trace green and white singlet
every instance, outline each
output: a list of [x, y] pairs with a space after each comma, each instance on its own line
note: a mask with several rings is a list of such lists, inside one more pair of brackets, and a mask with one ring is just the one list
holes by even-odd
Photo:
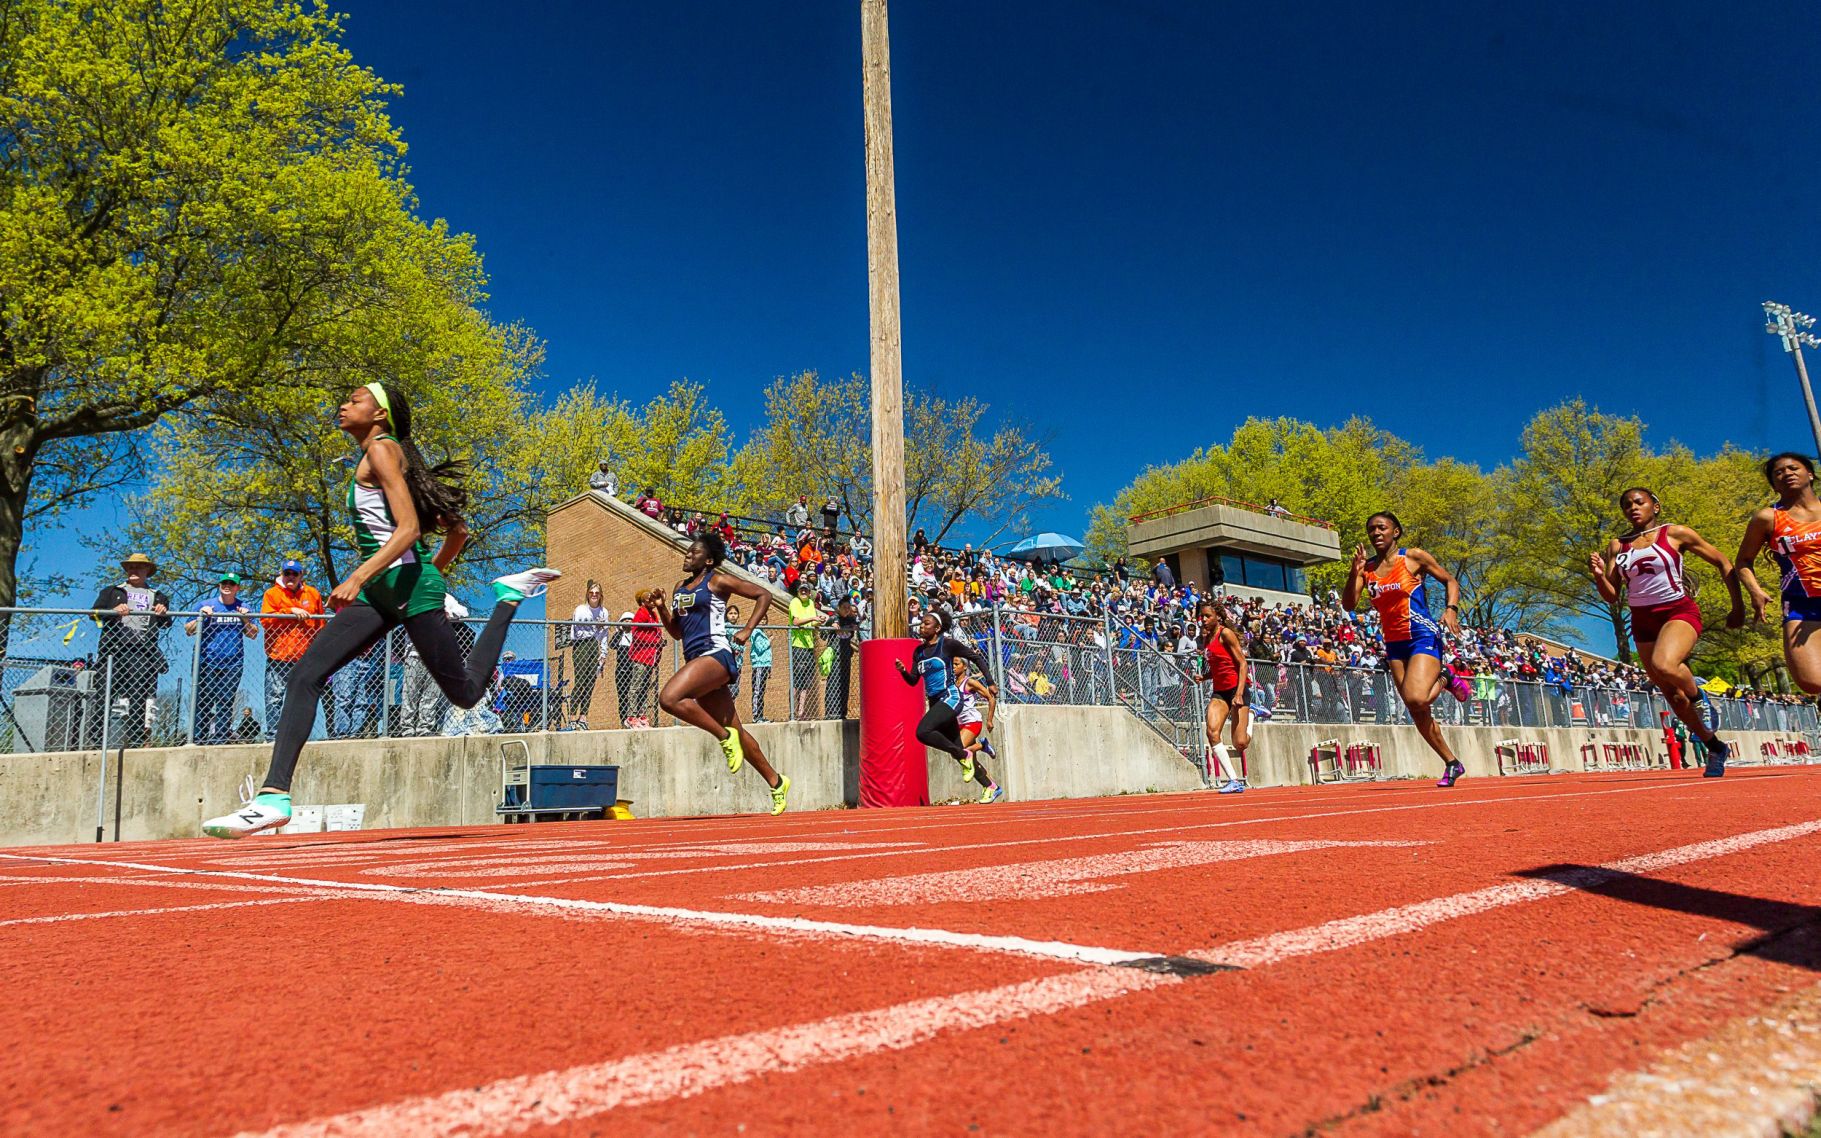
[[[443, 608], [446, 584], [442, 575], [431, 561], [432, 550], [420, 539], [365, 585], [359, 598], [382, 613], [399, 619]], [[359, 484], [357, 464], [355, 477], [351, 477], [347, 499], [358, 550], [363, 560], [370, 558], [380, 550], [396, 531], [396, 522], [382, 489]], [[389, 434], [381, 437], [397, 441]]]

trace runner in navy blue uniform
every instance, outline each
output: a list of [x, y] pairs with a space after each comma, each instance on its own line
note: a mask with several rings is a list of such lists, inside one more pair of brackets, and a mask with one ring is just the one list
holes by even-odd
[[[685, 662], [659, 693], [660, 706], [676, 718], [708, 732], [718, 740], [732, 774], [748, 761], [770, 786], [773, 816], [783, 813], [790, 781], [771, 767], [756, 740], [743, 728], [730, 687], [737, 680], [743, 647], [766, 614], [771, 597], [759, 584], [715, 572], [725, 559], [725, 545], [719, 534], [710, 531], [697, 537], [684, 553], [685, 577], [668, 600], [659, 594], [655, 613], [669, 634], [681, 642]], [[727, 631], [727, 598], [736, 594], [754, 602], [745, 626], [730, 636]]]
[[973, 779], [983, 787], [979, 802], [995, 803], [1005, 794], [963, 743], [958, 717], [962, 697], [954, 661], [959, 657], [970, 662], [996, 699], [996, 690], [985, 658], [969, 645], [948, 637], [949, 619], [945, 612], [933, 609], [922, 613], [918, 629], [923, 642], [914, 651], [910, 669], [901, 661], [894, 661], [906, 684], [923, 684], [929, 705], [915, 731], [916, 738], [925, 745], [950, 754], [965, 771], [971, 764]]

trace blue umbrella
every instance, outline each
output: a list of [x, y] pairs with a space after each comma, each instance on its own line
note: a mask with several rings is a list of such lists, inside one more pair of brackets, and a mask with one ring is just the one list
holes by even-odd
[[1029, 560], [1041, 559], [1067, 561], [1079, 555], [1085, 548], [1084, 543], [1070, 536], [1053, 532], [1044, 532], [1027, 538], [1013, 546], [1007, 555], [1013, 558]]

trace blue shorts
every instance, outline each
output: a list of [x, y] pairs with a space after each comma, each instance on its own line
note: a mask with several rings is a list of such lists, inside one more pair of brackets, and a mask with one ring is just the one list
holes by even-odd
[[741, 653], [733, 649], [718, 649], [703, 654], [699, 657], [713, 660], [721, 664], [728, 673], [730, 690], [737, 690], [741, 669]]
[[1439, 640], [1432, 632], [1412, 624], [1412, 639], [1386, 642], [1386, 659], [1406, 662], [1414, 655], [1421, 654], [1431, 656], [1439, 661], [1441, 657]]
[[1783, 597], [1784, 621], [1821, 621], [1821, 597], [1793, 596], [1786, 593]]

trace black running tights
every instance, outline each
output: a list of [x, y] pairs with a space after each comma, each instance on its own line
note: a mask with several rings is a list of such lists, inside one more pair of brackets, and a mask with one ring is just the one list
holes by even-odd
[[465, 661], [453, 627], [440, 609], [400, 619], [360, 602], [344, 608], [319, 632], [291, 672], [275, 734], [272, 760], [262, 787], [289, 792], [298, 757], [311, 729], [322, 692], [335, 672], [375, 644], [401, 622], [423, 665], [447, 698], [458, 707], [471, 708], [485, 695], [517, 606], [513, 601], [496, 603], [488, 622]]
[[[916, 738], [926, 746], [947, 753], [958, 762], [966, 761], [967, 750], [960, 737], [960, 729], [955, 709], [940, 700], [930, 702], [915, 731]], [[976, 761], [975, 779], [983, 787], [991, 784], [983, 766]]]

